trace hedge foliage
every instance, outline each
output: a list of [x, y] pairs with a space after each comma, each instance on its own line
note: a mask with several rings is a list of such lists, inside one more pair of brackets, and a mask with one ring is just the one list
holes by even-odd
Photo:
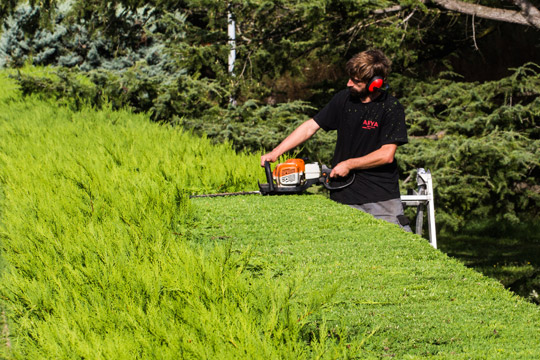
[[300, 357], [309, 350], [309, 344], [296, 341], [303, 324], [296, 320], [313, 309], [312, 304], [300, 304], [290, 296], [291, 284], [274, 282], [270, 287], [268, 277], [253, 278], [249, 269], [250, 253], [238, 254], [225, 247], [208, 254], [192, 248], [187, 242], [189, 230], [197, 225], [188, 195], [193, 192], [232, 191], [255, 185], [260, 169], [251, 155], [235, 153], [229, 145], [212, 146], [208, 140], [196, 137], [178, 128], [150, 123], [146, 117], [123, 111], [85, 109], [75, 112], [54, 103], [15, 96], [16, 89], [2, 79], [0, 93], [0, 185], [1, 192], [0, 235], [1, 260], [0, 303], [2, 330], [0, 337], [0, 358], [171, 358], [237, 357], [246, 353], [256, 357]]
[[379, 359], [383, 358], [414, 359], [436, 358], [441, 359], [531, 359], [537, 357], [540, 308], [529, 303], [526, 309], [517, 304], [524, 300], [503, 289], [502, 285], [465, 267], [459, 262], [430, 247], [427, 241], [349, 207], [335, 203], [318, 195], [302, 196], [193, 199], [195, 217], [207, 225], [193, 230], [195, 244], [208, 251], [229, 243], [240, 253], [249, 249], [253, 255], [253, 273], [272, 271], [279, 279], [300, 278], [294, 293], [298, 299], [322, 299], [323, 304], [319, 311], [309, 316], [307, 325], [300, 334], [306, 343], [326, 332], [326, 345], [334, 343], [339, 346], [329, 348], [321, 358], [336, 359]]

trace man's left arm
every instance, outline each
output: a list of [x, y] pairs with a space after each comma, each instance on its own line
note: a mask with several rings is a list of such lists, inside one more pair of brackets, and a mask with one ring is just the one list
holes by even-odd
[[330, 177], [344, 177], [348, 175], [350, 171], [374, 168], [383, 165], [392, 163], [394, 160], [394, 156], [398, 146], [397, 144], [385, 144], [378, 149], [366, 155], [361, 157], [348, 159], [337, 164], [332, 170]]

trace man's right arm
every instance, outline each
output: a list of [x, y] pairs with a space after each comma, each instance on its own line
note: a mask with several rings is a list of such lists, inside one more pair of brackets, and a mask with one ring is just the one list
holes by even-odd
[[283, 154], [301, 144], [307, 140], [317, 132], [321, 127], [316, 123], [314, 119], [310, 119], [303, 123], [298, 127], [274, 149], [271, 152], [261, 156], [261, 166], [264, 166], [264, 161], [274, 162]]

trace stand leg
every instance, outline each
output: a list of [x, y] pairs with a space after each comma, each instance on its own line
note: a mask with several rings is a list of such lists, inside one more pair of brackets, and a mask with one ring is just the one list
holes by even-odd
[[423, 217], [425, 208], [425, 204], [421, 204], [417, 206], [417, 212], [415, 230], [416, 234], [419, 234], [417, 235], [422, 236], [423, 230]]

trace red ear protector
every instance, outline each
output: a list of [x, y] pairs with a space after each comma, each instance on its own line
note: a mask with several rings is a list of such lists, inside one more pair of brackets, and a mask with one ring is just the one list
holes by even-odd
[[369, 92], [382, 91], [386, 90], [387, 89], [382, 89], [383, 83], [384, 85], [384, 80], [382, 77], [378, 76], [375, 76], [371, 78], [371, 79], [367, 84], [367, 88]]

